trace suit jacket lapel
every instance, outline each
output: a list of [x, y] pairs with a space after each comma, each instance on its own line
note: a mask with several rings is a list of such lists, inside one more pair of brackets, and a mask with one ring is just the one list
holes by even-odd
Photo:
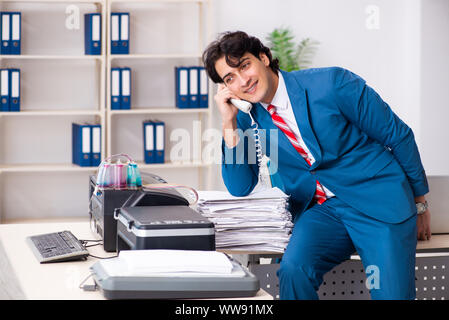
[[310, 122], [308, 101], [307, 96], [307, 91], [298, 83], [293, 74], [287, 72], [281, 71], [283, 76], [289, 97], [297, 123], [302, 137], [306, 145], [314, 157], [315, 159], [312, 169], [316, 168], [320, 164], [322, 157], [321, 150]]

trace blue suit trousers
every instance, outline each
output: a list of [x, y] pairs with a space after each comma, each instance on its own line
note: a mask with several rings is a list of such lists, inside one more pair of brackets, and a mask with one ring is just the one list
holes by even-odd
[[316, 204], [296, 218], [290, 241], [282, 258], [278, 272], [280, 287], [280, 299], [318, 299], [317, 291], [323, 280], [324, 274], [348, 258], [356, 251], [360, 256], [365, 270], [372, 281], [369, 287], [372, 299], [414, 299], [416, 294], [415, 283], [415, 258], [417, 238], [416, 215], [400, 223], [393, 224], [380, 221], [366, 215], [352, 208], [334, 196], [321, 205]]

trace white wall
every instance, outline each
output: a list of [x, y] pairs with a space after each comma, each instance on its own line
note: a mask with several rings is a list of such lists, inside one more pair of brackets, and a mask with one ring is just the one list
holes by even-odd
[[449, 28], [449, 1], [445, 0], [425, 0], [422, 4], [421, 65], [421, 108], [420, 112], [421, 130], [421, 143], [422, 159], [428, 174], [437, 175], [449, 175], [449, 148], [447, 147], [449, 139], [449, 131], [448, 127], [449, 115], [449, 38], [448, 34]]
[[[375, 89], [397, 114], [413, 129], [420, 151], [428, 174], [447, 174], [449, 151], [441, 152], [434, 141], [439, 137], [447, 137], [449, 132], [446, 128], [446, 119], [440, 114], [448, 114], [447, 106], [449, 82], [449, 67], [447, 30], [449, 30], [449, 1], [445, 0], [306, 0], [282, 0], [278, 1], [264, 0], [216, 0], [214, 4], [215, 20], [215, 34], [226, 31], [241, 30], [258, 37], [265, 43], [268, 33], [278, 26], [290, 27], [296, 36], [298, 42], [304, 38], [310, 37], [321, 42], [312, 67], [339, 66], [347, 68], [363, 77], [371, 87]], [[378, 29], [369, 9], [373, 7], [378, 10]], [[218, 188], [223, 186], [217, 181]]]

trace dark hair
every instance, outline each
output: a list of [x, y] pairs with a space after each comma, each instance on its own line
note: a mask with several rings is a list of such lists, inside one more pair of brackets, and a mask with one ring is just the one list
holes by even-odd
[[232, 67], [239, 67], [241, 57], [248, 52], [252, 54], [260, 60], [259, 54], [264, 53], [268, 58], [270, 62], [269, 66], [276, 74], [279, 70], [279, 59], [273, 59], [270, 49], [262, 44], [262, 42], [257, 38], [249, 35], [241, 31], [236, 31], [234, 32], [226, 32], [219, 35], [218, 39], [210, 44], [203, 53], [202, 58], [208, 76], [216, 83], [223, 83], [223, 81], [216, 71], [215, 66], [216, 61], [224, 56], [228, 65]]

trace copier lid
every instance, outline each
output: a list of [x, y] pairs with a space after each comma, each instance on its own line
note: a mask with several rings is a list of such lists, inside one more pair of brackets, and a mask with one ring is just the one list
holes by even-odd
[[214, 228], [214, 224], [209, 220], [196, 211], [187, 206], [158, 206], [136, 207], [126, 207], [120, 209], [120, 215], [128, 221], [128, 223], [132, 221], [135, 228], [140, 229], [161, 229], [184, 228]]

